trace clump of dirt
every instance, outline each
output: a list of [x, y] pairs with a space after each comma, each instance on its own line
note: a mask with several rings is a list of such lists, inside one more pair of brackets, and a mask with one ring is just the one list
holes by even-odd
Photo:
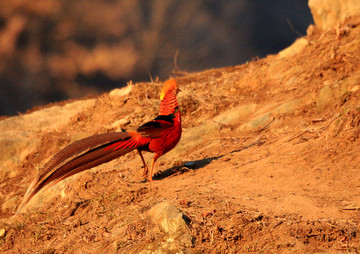
[[[157, 173], [152, 184], [143, 182], [141, 162], [136, 153], [131, 153], [96, 169], [85, 172], [66, 185], [62, 192], [46, 201], [42, 206], [34, 207], [10, 220], [12, 208], [2, 209], [0, 229], [5, 229], [0, 237], [0, 247], [3, 253], [25, 252], [52, 253], [72, 252], [85, 253], [107, 252], [136, 253], [155, 242], [164, 233], [148, 219], [147, 211], [161, 201], [166, 200], [179, 207], [189, 220], [189, 227], [196, 241], [188, 250], [194, 253], [287, 252], [309, 253], [318, 252], [360, 252], [359, 150], [360, 116], [359, 104], [360, 94], [359, 84], [360, 52], [360, 18], [346, 20], [347, 32], [339, 37], [334, 29], [324, 32], [315, 27], [306, 38], [309, 43], [300, 54], [282, 58], [274, 55], [239, 66], [178, 75], [177, 79], [181, 89], [178, 99], [182, 107], [182, 118], [185, 135], [197, 127], [213, 123], [215, 117], [230, 109], [243, 105], [255, 105], [242, 118], [230, 123], [216, 123], [220, 126], [194, 146], [189, 145], [185, 152], [178, 152], [175, 159], [164, 156], [157, 164]], [[107, 94], [97, 97], [94, 105], [71, 119], [71, 123], [63, 129], [35, 134], [42, 143], [37, 152], [29, 155], [20, 166], [23, 173], [1, 183], [1, 198], [3, 202], [18, 197], [13, 203], [16, 207], [36, 172], [36, 165], [44, 164], [56, 151], [83, 134], [92, 134], [121, 129], [131, 130], [156, 116], [159, 104], [158, 98], [161, 83], [142, 83], [134, 85], [130, 93], [117, 99]]]

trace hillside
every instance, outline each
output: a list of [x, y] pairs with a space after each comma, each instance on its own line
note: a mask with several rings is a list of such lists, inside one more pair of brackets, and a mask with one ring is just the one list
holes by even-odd
[[[37, 196], [19, 216], [11, 217], [32, 179], [53, 154], [73, 141], [93, 134], [123, 129], [131, 130], [157, 115], [161, 82], [129, 84], [126, 88], [114, 90], [98, 97], [49, 105], [20, 116], [0, 120], [1, 195], [0, 250], [4, 253], [118, 253], [188, 253], [290, 252], [301, 253], [326, 252], [360, 252], [360, 187], [359, 183], [360, 87], [360, 17], [350, 17], [336, 29], [323, 30], [316, 26], [309, 27], [307, 35], [285, 51], [238, 66], [214, 69], [196, 73], [177, 72], [176, 77], [181, 89], [178, 99], [182, 109], [183, 137], [175, 149], [159, 159], [153, 184], [142, 182], [141, 160], [136, 153], [131, 153], [119, 159], [72, 177]], [[145, 159], [150, 162], [152, 155], [146, 153]]]

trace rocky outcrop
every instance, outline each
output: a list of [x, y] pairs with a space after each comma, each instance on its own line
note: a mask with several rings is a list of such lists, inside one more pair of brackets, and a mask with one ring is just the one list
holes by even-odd
[[49, 132], [55, 130], [63, 128], [70, 123], [70, 119], [75, 115], [93, 105], [95, 101], [94, 99], [90, 100], [84, 100], [71, 103], [61, 106], [57, 106], [51, 107], [28, 114], [8, 118], [0, 122], [0, 174], [0, 181], [6, 177], [14, 177], [20, 172], [16, 169], [29, 154], [34, 153], [39, 145], [38, 135], [45, 131]]
[[333, 28], [336, 28], [348, 18], [356, 15], [360, 15], [360, 0], [309, 0], [309, 6], [311, 10], [316, 27], [317, 26], [325, 30]]

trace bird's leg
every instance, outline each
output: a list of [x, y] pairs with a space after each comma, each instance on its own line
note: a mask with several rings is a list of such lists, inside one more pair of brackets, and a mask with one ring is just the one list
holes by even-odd
[[153, 172], [155, 160], [155, 158], [153, 158], [151, 163], [151, 167], [150, 174], [148, 176], [148, 181], [151, 182], [153, 181], [152, 176], [153, 178]]
[[142, 160], [144, 167], [144, 174], [142, 175], [147, 176], [148, 172], [148, 168], [146, 163], [144, 159], [140, 150], [138, 148], [137, 150]]

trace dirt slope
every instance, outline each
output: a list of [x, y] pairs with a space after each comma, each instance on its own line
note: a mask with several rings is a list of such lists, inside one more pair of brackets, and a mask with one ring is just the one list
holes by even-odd
[[[192, 247], [177, 246], [172, 252], [182, 250], [189, 253], [290, 252], [304, 253], [317, 252], [360, 252], [360, 176], [359, 172], [360, 96], [360, 18], [352, 18], [345, 23], [338, 34], [335, 29], [323, 32], [313, 27], [305, 38], [307, 43], [299, 53], [289, 54], [281, 58], [275, 55], [239, 66], [210, 70], [199, 73], [178, 73], [177, 79], [182, 90], [178, 97], [182, 106], [184, 134], [179, 146], [157, 163], [158, 174], [152, 184], [142, 182], [141, 160], [133, 153], [74, 177], [39, 196], [25, 212], [14, 218], [9, 218], [36, 172], [57, 150], [84, 136], [124, 128], [129, 131], [157, 114], [160, 83], [143, 83], [134, 85], [127, 92], [117, 91], [84, 102], [62, 123], [50, 128], [27, 126], [23, 130], [36, 142], [26, 155], [10, 173], [3, 174], [1, 185], [1, 201], [0, 248], [3, 253], [113, 253], [148, 253], [161, 243], [164, 233], [149, 217], [148, 209], [165, 200], [181, 209], [188, 219], [190, 230], [195, 239]], [[55, 109], [64, 112], [66, 106], [46, 108], [54, 115]], [[4, 119], [2, 124], [10, 124], [11, 119]], [[145, 159], [151, 160], [151, 153]]]

